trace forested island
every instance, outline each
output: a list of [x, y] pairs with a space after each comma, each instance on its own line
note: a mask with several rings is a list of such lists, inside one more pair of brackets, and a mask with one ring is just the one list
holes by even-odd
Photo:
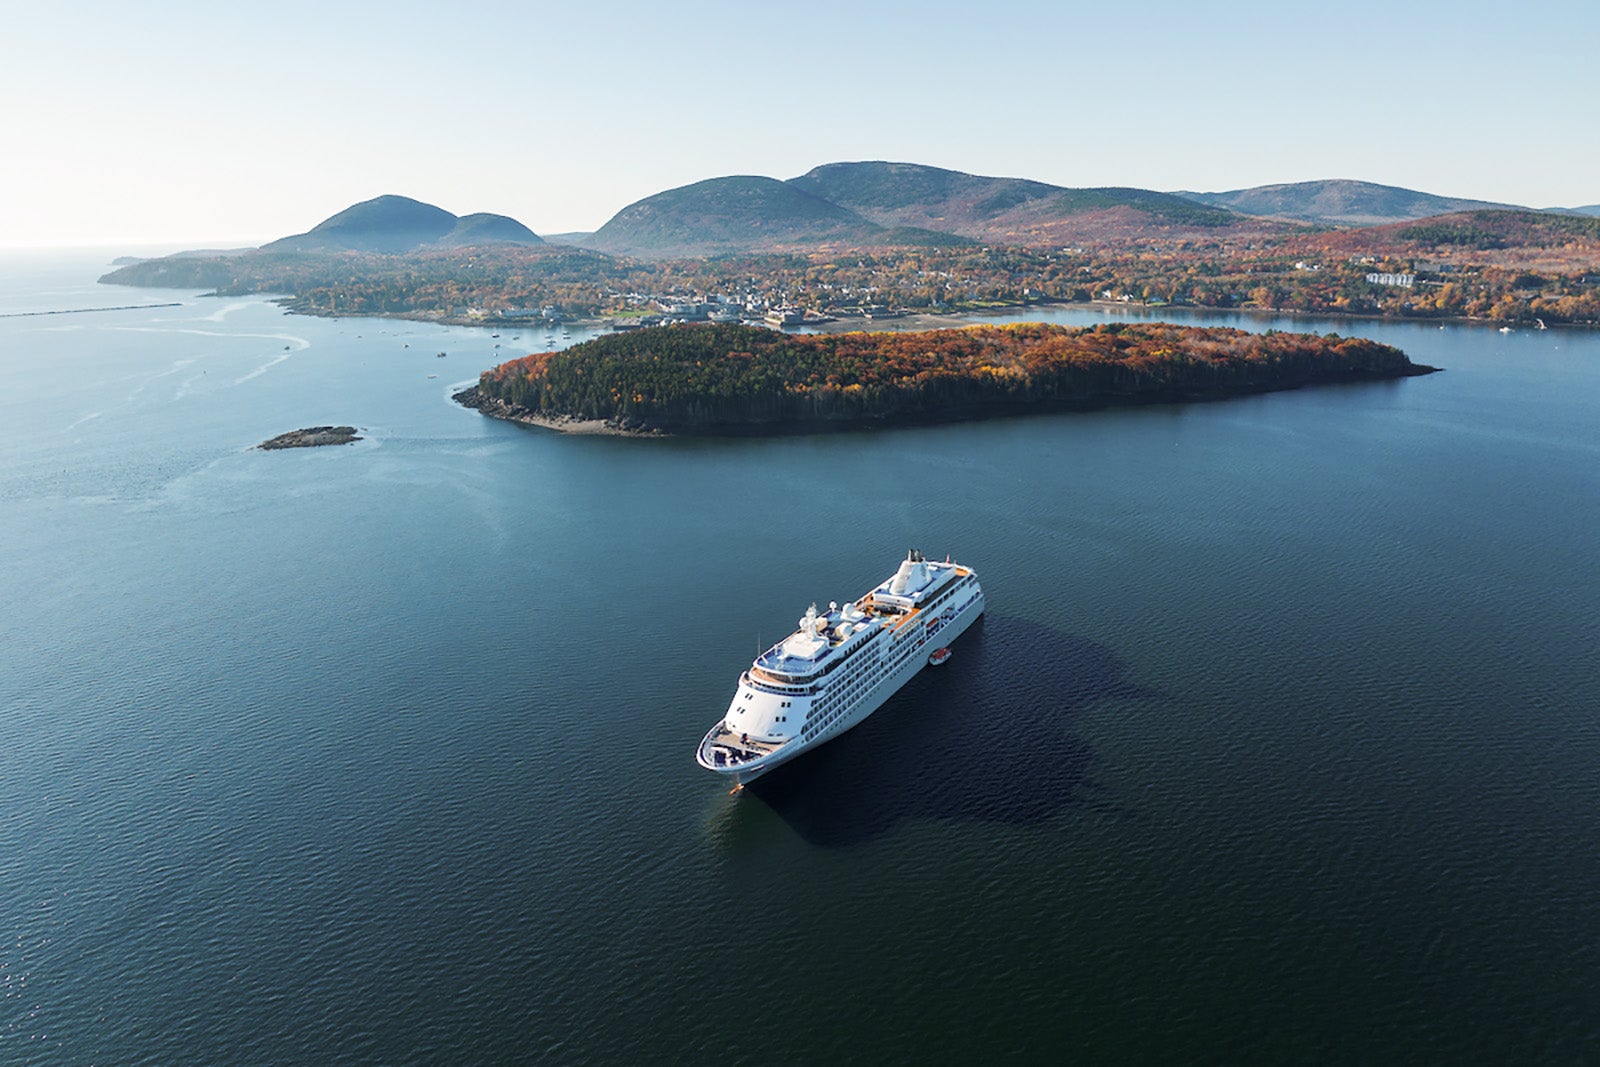
[[1411, 362], [1401, 350], [1365, 339], [1270, 331], [1259, 335], [1231, 328], [1182, 326], [1164, 323], [1113, 323], [1084, 328], [1029, 323], [901, 333], [786, 334], [757, 327], [722, 325], [679, 325], [605, 336], [560, 351], [533, 354], [485, 371], [477, 386], [456, 395], [457, 401], [490, 415], [564, 429], [605, 427], [617, 432], [715, 435], [819, 431], [865, 426], [949, 421], [1051, 410], [1085, 410], [1115, 405], [1212, 399], [1326, 383], [1385, 380], [1430, 373], [1436, 369]]

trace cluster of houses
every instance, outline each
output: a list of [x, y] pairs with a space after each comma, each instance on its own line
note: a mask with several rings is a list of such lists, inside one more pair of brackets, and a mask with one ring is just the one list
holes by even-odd
[[520, 308], [516, 307], [497, 309], [467, 306], [452, 308], [450, 314], [456, 317], [482, 321], [486, 324], [497, 324], [497, 323], [556, 326], [562, 322], [562, 315], [552, 305], [539, 308]]
[[637, 329], [648, 326], [698, 322], [758, 324], [776, 328], [794, 327], [832, 321], [842, 317], [860, 317], [871, 320], [899, 317], [902, 311], [884, 305], [870, 304], [833, 307], [820, 311], [755, 295], [737, 298], [721, 294], [692, 298], [638, 294], [626, 294], [628, 303], [641, 311], [611, 319], [611, 327], [617, 330]]

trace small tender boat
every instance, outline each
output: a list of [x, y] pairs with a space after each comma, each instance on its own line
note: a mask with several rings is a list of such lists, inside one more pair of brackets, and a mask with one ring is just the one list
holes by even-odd
[[1513, 332], [1512, 328], [1508, 326], [1504, 326], [1499, 328], [1499, 332], [1503, 334], [1509, 334]]
[[934, 666], [940, 665], [947, 661], [953, 653], [949, 647], [943, 647], [936, 650], [929, 656], [928, 663]]

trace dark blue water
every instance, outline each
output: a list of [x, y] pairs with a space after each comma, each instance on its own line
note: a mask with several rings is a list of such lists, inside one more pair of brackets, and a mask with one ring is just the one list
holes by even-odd
[[[102, 258], [0, 261], [0, 311], [181, 300], [182, 308], [0, 321], [0, 1061], [11, 1063], [369, 1063], [570, 1060], [964, 1060], [997, 1053], [1149, 1060], [1581, 1060], [1600, 1056], [1600, 334], [1315, 322], [1399, 345], [1443, 375], [1216, 403], [771, 441], [579, 439], [490, 421], [448, 403], [450, 386], [545, 340], [398, 322], [286, 317], [273, 304], [94, 286]], [[734, 799], [691, 756], [743, 667], [811, 602], [857, 595], [913, 546], [974, 565], [991, 609], [940, 672], [926, 672], [862, 727]], [[367, 439], [352, 447], [263, 454], [250, 446], [300, 425], [361, 425]]]

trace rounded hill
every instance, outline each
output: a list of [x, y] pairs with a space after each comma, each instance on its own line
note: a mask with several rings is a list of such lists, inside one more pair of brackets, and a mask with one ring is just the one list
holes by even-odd
[[306, 233], [281, 239], [262, 247], [272, 251], [358, 251], [392, 253], [408, 251], [420, 245], [436, 241], [448, 234], [457, 224], [457, 217], [444, 209], [392, 193], [355, 204], [321, 222]]
[[824, 164], [789, 182], [792, 186], [851, 210], [882, 226], [911, 226], [954, 233], [980, 240], [1037, 245], [1089, 240], [1126, 240], [1152, 231], [1166, 235], [1261, 223], [1224, 209], [1170, 194], [1135, 188], [1069, 188], [1027, 179], [983, 176], [918, 164], [878, 161]]
[[689, 256], [772, 249], [841, 241], [855, 242], [872, 241], [880, 229], [856, 213], [781, 181], [761, 176], [731, 176], [707, 180], [655, 194], [622, 209], [584, 243], [602, 251], [643, 256]]
[[390, 194], [360, 202], [324, 220], [309, 231], [263, 245], [262, 252], [359, 252], [398, 254], [429, 246], [451, 248], [492, 244], [540, 245], [544, 243], [533, 231], [511, 217], [489, 213], [477, 213], [459, 217], [436, 206], [407, 197]]
[[437, 243], [442, 246], [455, 247], [502, 243], [540, 245], [545, 243], [538, 235], [516, 220], [507, 216], [490, 213], [474, 213], [459, 218], [450, 231], [442, 236]]
[[1021, 204], [1064, 191], [1059, 187], [1026, 179], [985, 177], [921, 164], [878, 161], [827, 163], [789, 181], [790, 185], [858, 213], [883, 225], [916, 225], [954, 230], [980, 223]]
[[1482, 201], [1447, 197], [1409, 189], [1353, 180], [1320, 180], [1262, 186], [1217, 193], [1180, 193], [1186, 198], [1249, 215], [1300, 220], [1325, 225], [1348, 226], [1374, 226], [1419, 219], [1467, 210], [1502, 208], [1509, 206]]

